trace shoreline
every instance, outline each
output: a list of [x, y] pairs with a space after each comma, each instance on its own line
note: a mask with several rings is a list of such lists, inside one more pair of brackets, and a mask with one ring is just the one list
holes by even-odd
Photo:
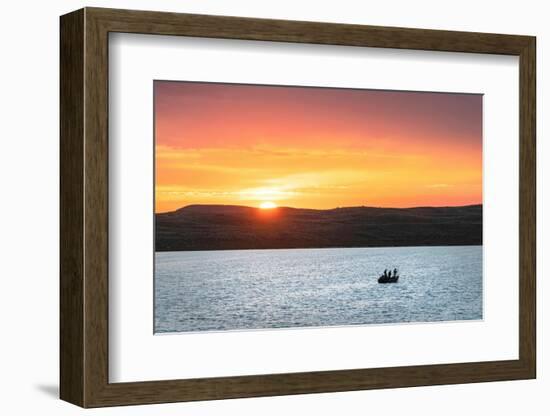
[[230, 249], [232, 248], [224, 249], [200, 249], [178, 250], [153, 250], [154, 254], [161, 253], [171, 253], [194, 252], [209, 252], [232, 251], [261, 251], [284, 250], [320, 250], [343, 249], [374, 249], [397, 248], [425, 248], [448, 247], [483, 247], [483, 243], [479, 244], [449, 244], [443, 245], [439, 244], [413, 245], [379, 246], [341, 246], [319, 247], [288, 247], [266, 248], [240, 248]]

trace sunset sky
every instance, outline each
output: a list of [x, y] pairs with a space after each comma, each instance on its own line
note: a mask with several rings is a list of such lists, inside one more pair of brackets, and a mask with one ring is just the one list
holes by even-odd
[[452, 206], [482, 203], [482, 95], [267, 86], [155, 81], [156, 212], [167, 212], [190, 204], [227, 204], [269, 208], [279, 206], [322, 209], [349, 206], [404, 207], [423, 206]]

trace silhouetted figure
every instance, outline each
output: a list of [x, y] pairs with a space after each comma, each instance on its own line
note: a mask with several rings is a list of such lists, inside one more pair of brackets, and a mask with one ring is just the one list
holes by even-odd
[[378, 279], [378, 283], [397, 283], [397, 282], [399, 278], [397, 268], [394, 268], [393, 272], [393, 276], [392, 274], [392, 270], [390, 269], [385, 269], [383, 273]]

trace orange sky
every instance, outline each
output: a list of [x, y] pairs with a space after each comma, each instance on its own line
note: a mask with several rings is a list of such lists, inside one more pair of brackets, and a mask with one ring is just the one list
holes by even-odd
[[482, 202], [482, 95], [316, 88], [260, 86], [228, 84], [155, 81], [156, 212], [166, 212], [191, 204], [230, 204], [256, 206], [268, 201], [280, 206], [322, 209], [349, 206], [380, 206], [387, 207], [438, 206], [477, 204]]

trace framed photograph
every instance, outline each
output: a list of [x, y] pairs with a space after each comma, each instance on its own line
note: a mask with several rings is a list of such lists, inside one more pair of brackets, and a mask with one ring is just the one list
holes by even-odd
[[92, 407], [526, 379], [536, 378], [535, 171], [535, 37], [91, 8], [61, 16], [61, 137], [60, 398], [83, 407]]

